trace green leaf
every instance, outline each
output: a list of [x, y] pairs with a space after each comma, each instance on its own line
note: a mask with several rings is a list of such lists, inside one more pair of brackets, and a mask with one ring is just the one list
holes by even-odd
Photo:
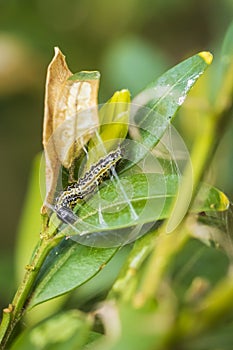
[[112, 150], [117, 147], [122, 140], [124, 140], [128, 132], [129, 117], [130, 101], [130, 95], [129, 91], [124, 89], [120, 91], [115, 92], [108, 102], [103, 105], [99, 111], [99, 120], [100, 126], [97, 134], [92, 137], [88, 144], [88, 153], [87, 168], [88, 168], [102, 157], [106, 155], [106, 153]]
[[[112, 123], [119, 123], [128, 124], [129, 120], [130, 95], [130, 91], [124, 89], [120, 91], [116, 91], [110, 99], [100, 108], [99, 115], [100, 129], [99, 133], [101, 138], [103, 142], [117, 138], [125, 138], [128, 131], [128, 127], [120, 132], [116, 133], [111, 133], [109, 129]], [[93, 137], [90, 143], [99, 143], [99, 139]]]
[[78, 214], [78, 220], [74, 225], [77, 231], [72, 228], [66, 227], [66, 233], [72, 235], [80, 233], [84, 234], [92, 232], [105, 231], [112, 229], [118, 229], [144, 223], [166, 218], [170, 210], [170, 206], [178, 188], [178, 177], [171, 175], [164, 176], [163, 174], [134, 174], [129, 176], [125, 176], [116, 181], [111, 180], [106, 181], [98, 193], [93, 196], [90, 200], [80, 207]]
[[77, 310], [70, 310], [70, 311], [59, 314], [49, 319], [37, 326], [32, 329], [27, 330], [20, 335], [14, 343], [11, 349], [14, 350], [51, 350], [82, 349], [82, 347], [89, 339], [89, 332], [92, 324], [92, 320], [83, 313]]
[[223, 192], [212, 186], [207, 184], [201, 184], [201, 187], [195, 200], [192, 207], [192, 211], [196, 212], [207, 211], [205, 212], [218, 211], [223, 211], [227, 210], [230, 204], [229, 200]]
[[105, 249], [82, 246], [71, 240], [64, 240], [61, 244], [52, 251], [48, 257], [45, 263], [37, 281], [29, 305], [29, 309], [36, 305], [53, 298], [66, 293], [81, 285], [86, 282], [98, 273], [103, 267], [114, 255], [117, 252], [118, 248]]
[[[178, 110], [185, 100], [190, 90], [212, 61], [212, 55], [208, 52], [202, 52], [191, 57], [172, 68], [164, 74], [157, 80], [141, 92], [131, 103], [137, 107], [136, 108], [134, 120], [130, 120], [134, 130], [135, 126], [138, 128], [140, 137], [136, 140], [140, 143], [136, 143], [130, 152], [130, 162], [124, 167], [123, 171], [127, 170], [144, 157], [148, 150], [153, 148], [159, 142], [170, 122]], [[136, 106], [141, 106], [140, 109]]]
[[[93, 196], [90, 200], [79, 207], [78, 218], [74, 225], [66, 227], [63, 232], [64, 233], [71, 236], [80, 234], [83, 235], [94, 232], [113, 230], [124, 228], [168, 218], [179, 187], [179, 177], [176, 175], [168, 175], [147, 173], [149, 174], [136, 174], [120, 177], [117, 181], [110, 180], [105, 182], [100, 191]], [[227, 210], [229, 202], [226, 196], [215, 188], [204, 184], [193, 208], [193, 211], [197, 212], [219, 210]]]
[[[79, 214], [81, 221], [78, 226], [79, 228], [87, 227], [88, 232], [94, 232], [101, 231], [101, 236], [104, 237], [107, 229], [110, 230], [152, 221], [168, 217], [170, 210], [170, 206], [176, 194], [179, 182], [177, 176], [173, 175], [164, 176], [160, 174], [137, 174], [130, 176], [121, 178], [121, 184], [123, 184], [125, 190], [130, 189], [132, 194], [130, 202], [134, 209], [138, 214], [142, 212], [146, 205], [146, 209], [141, 216], [139, 215], [138, 220], [132, 220], [131, 210], [127, 202], [122, 201], [122, 197], [114, 196], [120, 191], [116, 189], [116, 183], [109, 181], [100, 189], [100, 193], [96, 195], [80, 209]], [[86, 282], [99, 272], [102, 268], [114, 255], [118, 249], [114, 248], [109, 249], [88, 247], [79, 245], [71, 240], [65, 240], [50, 253], [38, 278], [29, 304], [29, 308], [60, 295], [64, 294]], [[227, 209], [228, 201], [224, 194], [213, 187], [203, 184], [202, 189], [195, 204], [194, 210], [198, 212]], [[99, 213], [98, 209], [94, 210], [90, 207], [90, 203], [95, 203], [95, 200], [105, 200], [105, 210], [111, 208], [111, 213], [104, 214], [102, 209], [102, 215], [105, 221], [105, 225], [99, 221]], [[77, 231], [73, 231], [69, 228], [65, 228], [71, 234], [77, 235]], [[163, 205], [161, 212], [157, 211], [161, 202]], [[164, 190], [164, 180], [166, 184], [166, 193]], [[118, 208], [122, 205], [122, 211]], [[106, 200], [109, 205], [106, 207]], [[93, 226], [89, 226], [91, 221]]]

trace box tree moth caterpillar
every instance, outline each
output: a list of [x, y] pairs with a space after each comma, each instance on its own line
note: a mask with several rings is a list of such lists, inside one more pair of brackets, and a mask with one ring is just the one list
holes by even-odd
[[55, 211], [59, 219], [66, 223], [73, 224], [77, 219], [76, 215], [72, 211], [75, 206], [80, 200], [85, 199], [88, 195], [92, 194], [96, 190], [98, 185], [102, 182], [103, 178], [108, 175], [108, 171], [122, 158], [122, 151], [120, 145], [116, 150], [109, 153], [104, 157], [100, 159], [97, 163], [93, 164], [90, 168], [78, 181], [71, 184], [63, 191], [59, 194], [55, 201]]

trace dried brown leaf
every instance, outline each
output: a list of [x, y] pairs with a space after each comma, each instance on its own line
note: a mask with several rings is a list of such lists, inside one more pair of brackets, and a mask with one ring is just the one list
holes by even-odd
[[[55, 48], [55, 54], [48, 68], [47, 74], [45, 100], [43, 138], [43, 143], [45, 154], [46, 188], [46, 194], [45, 203], [52, 203], [54, 192], [58, 177], [60, 165], [68, 168], [70, 167], [74, 159], [80, 151], [85, 143], [89, 140], [93, 132], [98, 125], [97, 96], [100, 76], [98, 72], [81, 72], [73, 75], [66, 64], [65, 57], [58, 48]], [[45, 212], [45, 205], [41, 210]]]

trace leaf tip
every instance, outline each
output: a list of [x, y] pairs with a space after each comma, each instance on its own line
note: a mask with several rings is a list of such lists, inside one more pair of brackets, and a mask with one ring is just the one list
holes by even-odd
[[223, 211], [228, 209], [230, 204], [228, 197], [222, 192], [221, 191], [219, 195], [220, 199], [220, 207], [219, 209]]
[[109, 102], [111, 103], [115, 103], [119, 102], [128, 103], [130, 102], [130, 94], [129, 90], [125, 89], [123, 89], [119, 91], [116, 91], [110, 99]]
[[213, 56], [210, 52], [206, 51], [203, 51], [198, 54], [209, 66], [212, 62], [213, 58]]
[[130, 94], [129, 90], [125, 89], [121, 89], [123, 90], [118, 91], [118, 96], [119, 102], [130, 102]]

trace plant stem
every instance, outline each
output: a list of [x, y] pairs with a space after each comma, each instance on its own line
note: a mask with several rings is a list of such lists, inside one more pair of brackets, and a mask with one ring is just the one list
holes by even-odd
[[189, 237], [185, 224], [183, 224], [170, 234], [166, 234], [166, 222], [161, 228], [159, 234], [154, 250], [146, 268], [144, 278], [140, 288], [136, 296], [137, 306], [141, 306], [146, 303], [149, 299], [153, 298], [161, 282], [162, 277], [164, 272], [169, 264], [172, 258], [183, 246], [187, 241]]
[[24, 278], [15, 295], [11, 304], [9, 304], [9, 307], [3, 310], [3, 316], [2, 321], [0, 327], [0, 349], [3, 350], [7, 344], [8, 341], [16, 325], [21, 318], [26, 309], [27, 305], [33, 285], [44, 262], [50, 251], [60, 242], [63, 237], [62, 235], [54, 236], [43, 234], [39, 243], [33, 255], [30, 265], [26, 266], [26, 272]]
[[137, 287], [137, 281], [136, 277], [137, 273], [143, 264], [144, 262], [151, 252], [153, 250], [157, 236], [157, 229], [151, 233], [146, 235], [145, 235], [135, 242], [134, 246], [127, 259], [117, 279], [113, 285], [108, 295], [108, 299], [119, 299], [125, 302], [130, 301], [135, 292], [135, 288]]

